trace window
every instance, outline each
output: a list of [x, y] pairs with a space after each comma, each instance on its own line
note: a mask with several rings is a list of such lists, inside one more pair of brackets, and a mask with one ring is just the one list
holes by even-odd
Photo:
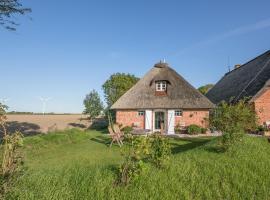
[[183, 114], [182, 110], [176, 110], [175, 112], [175, 116], [182, 116]]
[[167, 85], [166, 81], [159, 81], [157, 82], [156, 83], [156, 91], [166, 91], [167, 87]]
[[144, 116], [145, 112], [143, 111], [138, 111], [138, 116]]

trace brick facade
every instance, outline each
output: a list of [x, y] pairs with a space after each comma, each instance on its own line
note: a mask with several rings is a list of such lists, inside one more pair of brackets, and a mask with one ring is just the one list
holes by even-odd
[[[209, 110], [184, 110], [182, 116], [175, 116], [175, 125], [179, 124], [177, 123], [183, 124], [186, 126], [193, 124], [199, 125], [199, 126], [207, 128], [208, 126], [208, 122], [209, 121], [205, 120], [209, 118]], [[124, 126], [136, 126], [137, 128], [144, 129], [145, 127], [145, 116], [139, 116], [137, 110], [120, 110], [116, 112], [116, 121], [118, 124], [122, 124]], [[154, 117], [151, 118], [154, 119]], [[153, 114], [154, 116], [154, 111]]]
[[117, 111], [116, 114], [116, 123], [121, 124], [124, 126], [134, 126], [141, 129], [144, 129], [145, 117], [143, 116], [139, 116], [137, 110], [124, 110], [122, 111]]
[[188, 126], [192, 124], [195, 124], [202, 127], [207, 128], [208, 126], [208, 121], [205, 119], [209, 119], [209, 111], [207, 110], [184, 110], [182, 116], [176, 116], [175, 119], [175, 125], [180, 124], [185, 124], [183, 125]]
[[259, 123], [262, 124], [263, 124], [267, 121], [270, 121], [270, 89], [268, 89], [262, 94], [254, 100], [254, 104], [255, 110], [259, 119]]

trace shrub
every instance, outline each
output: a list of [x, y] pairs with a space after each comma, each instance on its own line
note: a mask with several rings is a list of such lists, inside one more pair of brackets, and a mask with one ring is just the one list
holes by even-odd
[[222, 102], [215, 110], [210, 118], [210, 122], [211, 126], [223, 132], [222, 140], [221, 144], [222, 144], [224, 150], [228, 150], [231, 146], [241, 141], [242, 141], [243, 134], [247, 131], [251, 131], [256, 129], [257, 125], [257, 118], [256, 114], [251, 105], [247, 103], [245, 99], [235, 104], [229, 104]]
[[116, 184], [119, 185], [126, 185], [133, 181], [137, 179], [146, 168], [146, 162], [149, 161], [159, 168], [164, 168], [168, 162], [171, 152], [171, 148], [169, 143], [168, 138], [163, 137], [157, 133], [152, 136], [148, 137], [136, 137], [129, 135], [126, 146], [127, 150], [121, 155], [124, 155], [124, 161], [119, 168], [117, 175]]
[[122, 164], [119, 169], [117, 178], [116, 183], [116, 184], [121, 185], [127, 185], [132, 181], [136, 180], [143, 171], [144, 169], [144, 163], [143, 161], [138, 159], [132, 154], [127, 154], [124, 161]]
[[127, 139], [127, 148], [122, 154], [124, 157], [124, 161], [119, 168], [117, 176], [116, 183], [118, 185], [127, 185], [132, 181], [136, 180], [144, 170], [145, 169], [145, 165], [144, 161], [149, 153], [149, 139], [146, 137], [135, 137], [129, 134], [128, 138]]
[[97, 118], [99, 119], [94, 119], [93, 118], [92, 123], [89, 128], [93, 130], [102, 130], [107, 129], [108, 125], [108, 121], [106, 119], [102, 118]]
[[187, 130], [188, 134], [193, 135], [195, 135], [201, 133], [201, 128], [197, 125], [193, 124], [189, 126], [188, 126]]
[[155, 164], [157, 168], [162, 168], [166, 167], [166, 165], [170, 157], [171, 153], [171, 146], [170, 146], [168, 138], [164, 137], [159, 134], [154, 134], [151, 139], [151, 149], [150, 158], [151, 162]]
[[201, 128], [201, 132], [202, 134], [206, 134], [207, 130], [206, 128]]
[[234, 145], [241, 142], [243, 138], [244, 134], [245, 133], [240, 132], [238, 133], [226, 133], [222, 135], [221, 142], [222, 147], [224, 151], [227, 151], [228, 150]]
[[246, 101], [245, 100], [241, 100], [236, 104], [228, 104], [224, 102], [223, 102], [215, 109], [210, 118], [210, 125], [218, 130], [223, 132], [224, 133], [235, 133], [248, 131], [255, 130], [257, 126], [257, 117], [255, 112], [251, 106], [250, 104], [246, 103]]
[[132, 132], [133, 128], [129, 126], [127, 126], [121, 129], [124, 133], [125, 134], [130, 134]]

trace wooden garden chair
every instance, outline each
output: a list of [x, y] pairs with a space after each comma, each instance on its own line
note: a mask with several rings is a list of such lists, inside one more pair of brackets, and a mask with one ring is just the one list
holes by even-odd
[[114, 130], [110, 127], [108, 127], [109, 134], [112, 140], [110, 144], [110, 148], [114, 142], [118, 142], [116, 143], [121, 147], [123, 144], [122, 140], [121, 135], [113, 131]]
[[114, 132], [118, 134], [122, 137], [124, 136], [124, 134], [121, 130], [118, 124], [114, 124], [113, 127]]

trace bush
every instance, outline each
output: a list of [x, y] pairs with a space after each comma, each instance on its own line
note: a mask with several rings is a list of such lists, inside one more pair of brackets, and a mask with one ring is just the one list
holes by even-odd
[[151, 139], [151, 149], [150, 158], [151, 162], [155, 164], [157, 168], [162, 168], [166, 167], [166, 165], [170, 157], [171, 153], [171, 146], [170, 146], [168, 138], [162, 136], [158, 134], [154, 134]]
[[228, 150], [234, 145], [241, 142], [243, 138], [244, 134], [244, 133], [239, 132], [241, 133], [226, 133], [222, 135], [222, 137], [221, 144], [224, 151], [227, 151]]
[[126, 134], [130, 134], [133, 130], [133, 128], [129, 126], [127, 126], [121, 129], [124, 133], [126, 136]]
[[117, 176], [116, 183], [118, 185], [127, 185], [131, 182], [134, 181], [139, 178], [140, 174], [144, 171], [145, 167], [144, 159], [145, 160], [146, 160], [146, 156], [149, 155], [149, 138], [145, 137], [135, 137], [131, 135], [127, 138], [127, 148], [122, 154], [124, 157], [124, 161], [119, 168]]
[[202, 134], [206, 134], [207, 130], [206, 128], [201, 128], [201, 132]]
[[223, 102], [215, 109], [210, 118], [210, 125], [218, 130], [223, 132], [224, 133], [236, 133], [250, 131], [255, 130], [257, 126], [257, 117], [255, 112], [251, 105], [247, 103], [246, 102], [245, 100], [241, 100], [236, 104], [228, 104], [224, 102]]
[[222, 132], [223, 134], [221, 143], [224, 150], [228, 150], [231, 146], [241, 141], [244, 133], [248, 131], [252, 131], [256, 130], [257, 126], [257, 117], [255, 112], [251, 105], [246, 102], [244, 99], [235, 104], [229, 104], [222, 102], [215, 110], [212, 114], [210, 121], [211, 126]]
[[197, 125], [193, 124], [189, 126], [188, 126], [187, 130], [188, 134], [193, 135], [195, 135], [201, 133], [201, 128]]
[[124, 161], [119, 168], [117, 175], [116, 184], [119, 185], [126, 185], [135, 180], [138, 179], [141, 174], [146, 168], [146, 162], [150, 161], [152, 163], [159, 168], [165, 168], [169, 160], [171, 152], [171, 149], [168, 138], [164, 137], [159, 134], [154, 134], [153, 136], [147, 137], [136, 137], [129, 135], [126, 146], [127, 150], [123, 152], [124, 157]]
[[102, 118], [96, 118], [98, 119], [94, 119], [93, 118], [92, 123], [89, 128], [93, 130], [103, 130], [108, 128], [108, 121], [106, 119]]

